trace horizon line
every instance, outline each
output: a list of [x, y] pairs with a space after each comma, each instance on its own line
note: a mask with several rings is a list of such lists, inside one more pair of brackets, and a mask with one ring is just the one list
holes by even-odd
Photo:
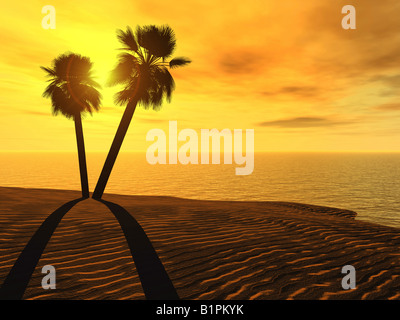
[[[258, 151], [254, 151], [254, 153], [400, 153], [400, 150], [396, 151], [388, 150], [357, 150], [353, 151], [347, 150], [260, 150]], [[0, 153], [76, 153], [76, 150], [0, 150]], [[135, 150], [125, 150], [121, 153], [140, 153], [144, 154], [148, 151], [139, 150], [141, 151]], [[108, 151], [104, 150], [86, 150], [86, 153], [108, 153]], [[224, 152], [220, 150], [219, 154], [224, 154]], [[197, 154], [201, 154], [201, 152], [192, 152]], [[167, 151], [164, 153], [169, 154], [169, 152]], [[210, 154], [213, 152], [211, 151], [208, 153]]]

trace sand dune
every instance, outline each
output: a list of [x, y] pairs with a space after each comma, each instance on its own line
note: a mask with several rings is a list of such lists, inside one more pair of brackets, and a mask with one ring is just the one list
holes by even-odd
[[[124, 236], [117, 221], [104, 205], [94, 200], [89, 199], [78, 204], [67, 213], [53, 235], [42, 256], [26, 291], [24, 299], [116, 299], [120, 298], [129, 299], [144, 299], [144, 297], [138, 276]], [[42, 277], [41, 271], [42, 265], [52, 265], [56, 268], [57, 276], [57, 290], [40, 290]]]
[[[118, 204], [130, 212], [143, 228], [156, 251], [180, 297], [184, 299], [400, 299], [400, 229], [392, 228], [354, 220], [355, 213], [346, 210], [291, 203], [267, 202], [232, 202], [191, 200], [165, 197], [105, 195], [104, 199]], [[62, 219], [41, 257], [24, 294], [24, 299], [145, 299], [140, 280], [123, 232], [117, 220], [105, 205], [88, 198], [74, 206]], [[46, 217], [63, 203], [79, 197], [80, 193], [71, 191], [0, 188], [0, 285], [4, 280], [23, 248]], [[57, 290], [43, 290], [40, 285], [42, 277], [41, 268], [47, 264], [55, 265], [57, 272]], [[352, 264], [357, 270], [357, 289], [344, 291], [341, 286], [341, 267]]]

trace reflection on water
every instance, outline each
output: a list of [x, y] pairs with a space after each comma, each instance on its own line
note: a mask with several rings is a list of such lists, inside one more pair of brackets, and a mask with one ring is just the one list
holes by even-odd
[[[255, 153], [255, 166], [253, 174], [246, 176], [235, 176], [235, 165], [151, 165], [146, 162], [145, 154], [121, 152], [107, 186], [106, 192], [133, 195], [164, 195], [198, 199], [231, 200], [262, 200], [287, 201], [332, 206], [356, 211], [359, 219], [392, 226], [400, 227], [400, 203], [398, 199], [400, 192], [400, 154], [362, 154], [338, 153]], [[67, 189], [79, 190], [80, 186], [77, 153], [0, 153], [0, 186], [7, 186]], [[90, 189], [93, 190], [105, 159], [106, 153], [87, 153]]]

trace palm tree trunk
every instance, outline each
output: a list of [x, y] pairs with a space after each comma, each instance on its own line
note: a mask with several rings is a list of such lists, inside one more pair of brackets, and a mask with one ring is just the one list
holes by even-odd
[[81, 115], [79, 114], [74, 117], [76, 135], [78, 152], [79, 164], [81, 182], [82, 196], [84, 198], [88, 198], [89, 196], [88, 176], [87, 172], [86, 159], [84, 141], [83, 132], [82, 128]]
[[133, 101], [128, 103], [121, 120], [110, 149], [95, 189], [93, 193], [92, 198], [97, 199], [101, 199], [105, 189], [108, 180], [117, 157], [125, 136], [136, 108], [137, 102]]

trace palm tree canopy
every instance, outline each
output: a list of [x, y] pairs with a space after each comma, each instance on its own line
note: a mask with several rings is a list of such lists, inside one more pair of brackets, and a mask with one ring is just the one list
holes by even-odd
[[92, 79], [92, 63], [89, 58], [73, 53], [63, 54], [54, 59], [51, 68], [41, 67], [47, 74], [49, 83], [42, 96], [51, 98], [52, 104], [52, 111], [54, 115], [60, 113], [69, 118], [73, 118], [79, 114], [87, 112], [91, 114], [94, 110], [98, 111], [100, 107], [101, 95], [97, 89], [101, 86]]
[[167, 25], [159, 27], [152, 25], [141, 27], [139, 25], [134, 33], [129, 26], [125, 31], [121, 30], [117, 30], [117, 37], [123, 45], [121, 49], [126, 51], [119, 55], [119, 59], [116, 67], [112, 71], [107, 85], [113, 85], [120, 84], [124, 85], [123, 90], [117, 93], [115, 97], [116, 104], [124, 105], [134, 99], [146, 109], [150, 107], [156, 110], [160, 108], [165, 97], [170, 103], [172, 92], [175, 87], [175, 83], [168, 69], [186, 65], [192, 62], [187, 58], [183, 57], [175, 58], [168, 62], [164, 61], [171, 56], [175, 50], [176, 44], [175, 34], [171, 28]]

